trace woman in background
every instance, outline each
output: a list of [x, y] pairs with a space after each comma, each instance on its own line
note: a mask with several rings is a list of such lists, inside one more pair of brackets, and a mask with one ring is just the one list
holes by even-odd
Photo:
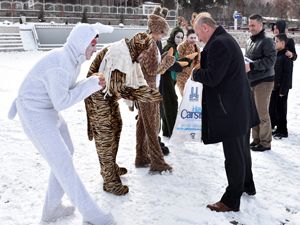
[[187, 38], [184, 42], [177, 46], [179, 58], [182, 58], [186, 56], [194, 53], [198, 53], [194, 59], [194, 63], [184, 68], [182, 72], [178, 74], [176, 83], [179, 89], [181, 96], [183, 96], [183, 92], [185, 85], [186, 82], [190, 76], [192, 71], [193, 65], [197, 65], [200, 61], [200, 50], [196, 43], [198, 40], [197, 35], [196, 35], [194, 30], [190, 28], [187, 32]]
[[[161, 77], [159, 89], [161, 94], [163, 95], [163, 99], [161, 112], [162, 122], [162, 126], [163, 136], [167, 137], [171, 137], [176, 118], [177, 114], [178, 104], [178, 98], [176, 94], [175, 88], [176, 80], [176, 72], [182, 72], [182, 68], [179, 64], [175, 64], [167, 70]], [[171, 32], [170, 37], [168, 38], [166, 46], [163, 49], [163, 54], [173, 47], [173, 55], [177, 61], [179, 59], [179, 55], [177, 50], [177, 46], [183, 41], [184, 35], [183, 30], [179, 27], [175, 27]]]

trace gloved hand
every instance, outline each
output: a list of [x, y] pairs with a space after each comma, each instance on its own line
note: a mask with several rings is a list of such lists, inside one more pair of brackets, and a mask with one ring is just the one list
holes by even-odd
[[190, 65], [192, 64], [187, 61], [177, 61], [178, 63], [181, 67], [185, 67]]
[[198, 54], [197, 52], [190, 54], [183, 57], [179, 59], [178, 58], [178, 63], [181, 65], [180, 61], [181, 62], [187, 62], [187, 64], [185, 63], [182, 65], [186, 66], [190, 66], [192, 63], [194, 59]]
[[166, 70], [170, 68], [175, 62], [175, 57], [173, 56], [173, 52], [174, 52], [173, 48], [170, 48], [169, 50], [162, 55], [162, 60], [157, 70], [157, 74], [164, 74]]

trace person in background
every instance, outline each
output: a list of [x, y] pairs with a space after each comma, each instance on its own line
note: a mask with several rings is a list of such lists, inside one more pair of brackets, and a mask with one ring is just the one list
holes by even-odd
[[224, 30], [223, 26], [218, 26], [209, 13], [204, 12], [199, 14], [195, 20], [194, 29], [200, 41], [204, 42], [205, 46], [201, 54], [201, 64], [193, 69], [192, 79], [203, 84], [202, 101], [202, 139], [205, 144], [209, 144], [222, 142], [225, 159], [225, 167], [228, 183], [226, 190], [221, 199], [217, 203], [206, 205], [210, 210], [219, 212], [240, 211], [240, 200], [244, 191], [249, 195], [255, 195], [256, 191], [251, 168], [251, 157], [249, 143], [250, 128], [258, 124], [259, 120], [245, 70], [243, 54], [238, 44], [234, 38]]
[[[166, 156], [170, 153], [169, 148], [165, 145], [164, 141], [163, 143], [160, 136], [158, 136], [159, 143], [164, 156]], [[168, 13], [168, 9], [164, 7], [164, 8], [161, 9], [159, 15], [163, 18], [165, 19], [166, 18]], [[156, 44], [158, 48], [160, 54], [161, 56], [163, 52], [162, 41], [161, 39], [156, 41]], [[174, 67], [178, 66], [176, 62], [173, 64], [175, 64]], [[160, 114], [161, 112], [161, 104], [163, 103], [160, 103]], [[160, 81], [160, 75], [158, 75], [159, 79]], [[153, 14], [155, 14], [155, 9]], [[160, 126], [161, 128], [161, 124], [160, 122]]]
[[138, 33], [130, 39], [126, 38], [112, 44], [98, 53], [91, 65], [88, 72], [87, 77], [92, 76], [100, 71], [105, 74], [106, 85], [105, 89], [97, 92], [85, 99], [88, 127], [88, 136], [89, 140], [95, 140], [96, 148], [101, 169], [101, 174], [103, 178], [103, 190], [116, 195], [124, 195], [128, 193], [129, 189], [127, 185], [123, 185], [120, 176], [127, 174], [127, 169], [118, 165], [116, 161], [117, 154], [119, 147], [120, 136], [122, 129], [122, 120], [118, 102], [121, 98], [132, 101], [149, 102], [158, 102], [163, 99], [158, 90], [149, 87], [143, 75], [139, 61], [144, 51], [150, 48], [153, 43], [153, 39], [146, 33]]
[[[276, 107], [277, 98], [278, 100], [277, 94], [279, 94], [274, 91], [272, 91], [271, 100], [273, 97], [273, 99], [270, 104], [269, 110], [271, 118], [271, 126], [273, 130], [272, 133], [274, 137], [279, 138], [275, 136], [283, 137], [287, 136], [287, 132], [283, 132], [277, 129], [278, 124], [275, 123], [279, 119], [275, 120], [275, 118], [279, 116], [277, 115], [272, 114], [276, 112], [277, 112]], [[297, 54], [295, 48], [295, 43], [293, 39], [289, 37], [287, 37], [284, 50], [285, 51], [285, 55], [292, 60], [292, 72], [293, 70], [293, 63], [297, 58]], [[274, 24], [273, 28], [273, 32], [275, 36], [282, 33], [286, 34], [287, 33], [286, 22], [283, 20], [279, 20]]]
[[[297, 54], [295, 48], [295, 43], [293, 39], [293, 38], [288, 37], [287, 40], [287, 42], [285, 46], [286, 51], [285, 53], [287, 57], [288, 57], [294, 61], [297, 59]], [[273, 32], [275, 36], [282, 33], [286, 34], [287, 33], [286, 30], [287, 30], [286, 23], [284, 20], [280, 20], [276, 22], [273, 27]]]
[[197, 35], [196, 35], [194, 30], [190, 29], [189, 31], [188, 29], [186, 36], [186, 40], [177, 46], [179, 58], [182, 58], [189, 54], [198, 53], [196, 57], [194, 59], [193, 64], [184, 68], [182, 72], [178, 73], [177, 78], [176, 85], [178, 86], [181, 96], [183, 96], [183, 93], [185, 85], [189, 77], [190, 77], [193, 65], [199, 64], [200, 60], [200, 50], [196, 43], [198, 40]]
[[288, 93], [292, 86], [292, 81], [293, 63], [292, 58], [286, 55], [286, 43], [288, 43], [288, 39], [285, 33], [281, 33], [275, 36], [275, 44], [277, 52], [277, 57], [275, 67], [275, 79], [274, 86], [271, 97], [270, 106], [270, 114], [272, 125], [276, 126], [276, 131], [273, 137], [279, 139], [288, 137], [287, 120], [287, 109]]
[[[170, 68], [161, 76], [159, 88], [160, 92], [163, 96], [162, 108], [161, 110], [162, 126], [162, 130], [163, 136], [170, 138], [175, 124], [177, 114], [178, 104], [178, 99], [175, 88], [176, 82], [176, 72], [182, 72], [183, 68], [179, 64], [175, 64]], [[169, 49], [173, 48], [173, 54], [176, 60], [180, 59], [179, 58], [177, 47], [183, 40], [184, 36], [183, 30], [179, 27], [175, 27], [171, 32], [166, 44], [163, 49], [163, 54], [170, 50]]]
[[[11, 108], [9, 114], [9, 118], [13, 119], [18, 112], [19, 117], [26, 134], [48, 164], [51, 170], [42, 216], [42, 222], [52, 222], [63, 217], [73, 214], [76, 206], [83, 218], [84, 223], [96, 225], [108, 225], [113, 224], [113, 218], [111, 214], [105, 214], [96, 204], [86, 190], [75, 169], [72, 157], [74, 152], [74, 148], [67, 125], [59, 112], [77, 103], [103, 87], [105, 83], [103, 74], [97, 73], [93, 76], [78, 82], [76, 81], [80, 72], [81, 64], [85, 61], [90, 59], [96, 50], [97, 37], [99, 33], [106, 33], [114, 31], [112, 27], [99, 24], [90, 25], [88, 24], [80, 24], [75, 26], [69, 35], [66, 42], [63, 47], [51, 51], [36, 63], [26, 76], [18, 92], [18, 96]], [[75, 207], [62, 205], [62, 198], [65, 192]]]
[[271, 150], [272, 133], [271, 122], [269, 114], [269, 106], [271, 93], [274, 85], [274, 78], [275, 74], [274, 67], [276, 59], [276, 52], [274, 42], [271, 38], [266, 37], [264, 28], [263, 27], [263, 19], [261, 15], [254, 14], [249, 17], [249, 30], [252, 35], [247, 42], [245, 52], [245, 56], [254, 61], [246, 64], [245, 65], [247, 74], [251, 87], [260, 120], [260, 124], [252, 129], [252, 136], [253, 140], [250, 145], [251, 149], [254, 151], [262, 151]]

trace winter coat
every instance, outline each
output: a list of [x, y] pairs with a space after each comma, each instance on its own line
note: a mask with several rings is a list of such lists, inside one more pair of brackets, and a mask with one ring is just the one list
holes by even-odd
[[251, 128], [259, 123], [259, 119], [246, 75], [243, 56], [242, 52], [238, 44], [231, 35], [230, 36], [220, 25], [215, 31], [205, 46], [201, 54], [201, 61], [200, 59], [201, 68], [193, 71], [193, 79], [203, 84], [202, 107], [202, 139], [205, 144], [220, 142], [228, 138], [232, 138], [241, 136], [247, 134]]
[[277, 53], [277, 58], [275, 66], [275, 75], [274, 90], [279, 90], [279, 93], [283, 95], [287, 95], [288, 91], [288, 90], [292, 88], [292, 80], [293, 64], [292, 59], [289, 58], [285, 55], [286, 49], [282, 50]]
[[251, 69], [248, 73], [248, 78], [252, 87], [262, 82], [273, 81], [275, 73], [274, 68], [276, 57], [275, 43], [272, 39], [265, 36], [264, 30], [256, 35], [250, 37], [247, 43], [245, 51], [245, 56], [249, 58], [255, 62], [250, 63], [250, 67]]

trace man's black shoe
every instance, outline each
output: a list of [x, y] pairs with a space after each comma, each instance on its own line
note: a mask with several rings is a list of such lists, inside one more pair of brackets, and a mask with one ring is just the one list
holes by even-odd
[[288, 136], [288, 134], [286, 133], [276, 133], [274, 136], [275, 139], [280, 139], [289, 137]]
[[250, 143], [250, 147], [252, 147], [258, 145], [258, 143], [257, 143], [253, 141], [253, 142]]
[[245, 193], [250, 196], [254, 196], [256, 193], [255, 189], [254, 191], [250, 192], [252, 191], [246, 191]]
[[269, 147], [264, 147], [263, 145], [259, 144], [250, 148], [254, 151], [258, 151], [262, 152], [267, 150], [271, 150], [271, 148]]
[[250, 190], [249, 188], [249, 190], [245, 189], [244, 191], [247, 195], [252, 196], [254, 196], [256, 194], [256, 190], [254, 189]]

